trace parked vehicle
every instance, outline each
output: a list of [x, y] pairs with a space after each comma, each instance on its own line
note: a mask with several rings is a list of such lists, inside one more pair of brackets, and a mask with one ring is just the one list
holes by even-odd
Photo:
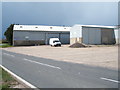
[[61, 43], [59, 39], [57, 38], [50, 38], [49, 43], [51, 46], [61, 46]]

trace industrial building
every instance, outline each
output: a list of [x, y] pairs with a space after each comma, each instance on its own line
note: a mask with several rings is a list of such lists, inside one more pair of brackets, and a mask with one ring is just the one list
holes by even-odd
[[97, 45], [102, 44], [117, 44], [118, 42], [118, 29], [117, 29], [113, 26], [107, 26], [91, 25], [74, 25], [70, 30], [70, 44], [76, 43], [77, 42], [87, 44], [92, 44], [90, 45], [95, 44], [95, 45], [99, 44]]
[[55, 26], [51, 26], [35, 25], [14, 25], [13, 32], [13, 44], [14, 46], [21, 45], [38, 45], [45, 44], [49, 44], [49, 39], [52, 38], [59, 38], [62, 44], [69, 44], [70, 42], [70, 29], [71, 27]]

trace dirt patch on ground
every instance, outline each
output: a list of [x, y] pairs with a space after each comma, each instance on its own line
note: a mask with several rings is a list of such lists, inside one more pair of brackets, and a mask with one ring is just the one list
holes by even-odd
[[118, 46], [95, 46], [83, 48], [70, 48], [69, 45], [65, 45], [61, 47], [53, 47], [45, 45], [43, 46], [36, 46], [20, 47], [15, 47], [5, 48], [3, 49], [9, 51], [23, 54], [30, 55], [38, 57], [47, 58], [61, 61], [65, 61], [70, 62], [84, 64], [94, 66], [106, 67], [107, 68], [117, 69], [118, 67]]

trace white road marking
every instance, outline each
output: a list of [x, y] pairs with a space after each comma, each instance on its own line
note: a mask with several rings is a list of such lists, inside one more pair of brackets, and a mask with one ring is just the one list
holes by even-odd
[[103, 80], [109, 81], [117, 83], [120, 83], [119, 81], [111, 79], [105, 78], [100, 78]]
[[15, 56], [10, 54], [4, 53], [2, 53], [8, 56], [15, 57]]
[[31, 60], [24, 58], [25, 61], [29, 61], [30, 62], [35, 63], [46, 66], [58, 69], [62, 69], [59, 67], [53, 66], [51, 65], [38, 62]]

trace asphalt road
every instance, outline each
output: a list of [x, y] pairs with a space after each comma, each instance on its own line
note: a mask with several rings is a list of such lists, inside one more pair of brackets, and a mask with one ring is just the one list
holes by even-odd
[[49, 59], [42, 58], [36, 57], [10, 52], [3, 50], [2, 53], [2, 65], [25, 80], [29, 82], [35, 86], [39, 88], [118, 88], [118, 84], [120, 83], [118, 79], [118, 71], [114, 70], [111, 70], [106, 68], [94, 67], [80, 64], [57, 61]]

